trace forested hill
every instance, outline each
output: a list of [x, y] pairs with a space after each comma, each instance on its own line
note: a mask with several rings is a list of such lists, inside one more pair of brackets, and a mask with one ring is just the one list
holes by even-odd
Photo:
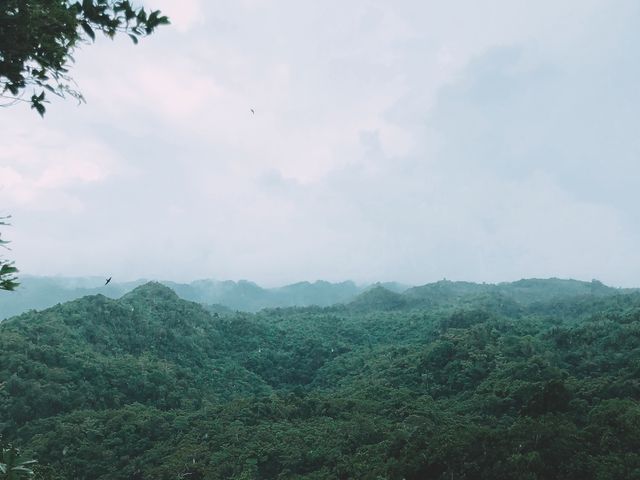
[[[324, 306], [347, 302], [369, 287], [365, 285], [357, 285], [353, 282], [330, 283], [325, 281], [301, 282], [277, 288], [263, 288], [253, 282], [245, 281], [229, 281], [199, 280], [187, 284], [166, 281], [162, 283], [174, 290], [181, 298], [212, 306], [219, 311], [225, 309], [253, 312], [266, 308], [315, 305]], [[115, 280], [106, 285], [104, 278], [91, 277], [75, 278], [22, 276], [20, 279], [21, 285], [12, 293], [0, 291], [0, 320], [34, 309], [39, 310], [88, 295], [102, 294], [110, 298], [118, 298], [140, 285], [147, 282], [142, 280], [121, 283]], [[398, 293], [410, 287], [390, 282], [381, 285]]]
[[38, 458], [38, 479], [337, 479], [636, 479], [640, 466], [640, 294], [614, 291], [600, 284], [527, 281], [502, 290], [444, 281], [401, 294], [376, 286], [350, 303], [330, 307], [274, 308], [254, 314], [218, 312], [179, 298], [175, 292], [159, 283], [145, 283], [116, 301], [101, 295], [88, 296], [38, 312], [28, 312], [0, 323], [0, 430], [3, 440], [21, 446], [25, 458]]
[[[181, 298], [209, 306], [212, 311], [223, 312], [228, 310], [235, 311], [256, 312], [264, 308], [318, 306], [323, 307], [341, 303], [365, 304], [374, 297], [367, 292], [372, 289], [379, 292], [381, 287], [389, 291], [387, 300], [397, 297], [393, 307], [422, 308], [436, 305], [451, 304], [470, 299], [474, 301], [480, 296], [501, 297], [523, 303], [552, 300], [557, 297], [588, 295], [606, 296], [634, 291], [611, 288], [597, 281], [588, 282], [556, 279], [528, 279], [510, 283], [490, 284], [479, 284], [467, 282], [454, 282], [445, 280], [413, 288], [395, 282], [379, 283], [371, 285], [357, 285], [353, 282], [330, 283], [325, 281], [301, 282], [277, 288], [264, 288], [250, 281], [228, 281], [200, 280], [189, 283], [161, 282], [176, 292]], [[88, 295], [102, 294], [110, 298], [118, 298], [145, 282], [141, 280], [123, 283], [113, 281], [105, 286], [103, 278], [90, 277], [84, 278], [42, 277], [24, 276], [21, 285], [15, 292], [0, 292], [0, 320], [34, 309], [38, 310]], [[362, 294], [368, 301], [357, 297]]]
[[408, 289], [401, 293], [387, 289], [381, 284], [368, 289], [350, 302], [350, 307], [362, 310], [373, 309], [421, 309], [434, 307], [488, 304], [492, 304], [496, 307], [508, 308], [510, 306], [516, 309], [537, 304], [543, 304], [570, 298], [587, 298], [604, 297], [637, 292], [637, 289], [619, 289], [607, 286], [596, 280], [589, 282], [553, 278], [549, 279], [525, 279], [514, 282], [508, 282], [497, 284], [476, 283], [444, 280]]

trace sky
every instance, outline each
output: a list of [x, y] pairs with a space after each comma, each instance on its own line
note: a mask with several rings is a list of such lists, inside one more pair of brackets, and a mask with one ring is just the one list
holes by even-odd
[[125, 281], [140, 278], [186, 281], [203, 278], [248, 279], [269, 287], [305, 280], [397, 281], [417, 285], [444, 279], [495, 282], [552, 277], [598, 280], [613, 286], [640, 286], [640, 4], [635, 0], [492, 0], [478, 1], [279, 0], [147, 0], [143, 5], [163, 10], [173, 23], [135, 45], [127, 38], [99, 40], [78, 50], [71, 72], [87, 102], [52, 101], [43, 120], [25, 104], [0, 109], [0, 215], [12, 214], [12, 226], [3, 228], [1, 238], [11, 240], [12, 251], [3, 253], [25, 274], [74, 276], [99, 275]]

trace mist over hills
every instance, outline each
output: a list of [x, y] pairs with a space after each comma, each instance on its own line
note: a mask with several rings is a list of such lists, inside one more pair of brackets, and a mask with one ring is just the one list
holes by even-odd
[[[351, 281], [332, 283], [324, 281], [308, 282], [301, 282], [276, 288], [264, 288], [250, 281], [219, 281], [206, 279], [194, 281], [188, 284], [169, 281], [159, 282], [169, 287], [184, 299], [200, 303], [218, 311], [232, 310], [254, 312], [264, 308], [270, 308], [296, 306], [325, 306], [348, 302], [367, 289], [369, 285], [357, 285]], [[118, 298], [147, 281], [142, 279], [130, 282], [122, 282], [112, 281], [105, 287], [103, 277], [82, 277], [76, 278], [54, 277], [41, 277], [24, 275], [20, 279], [21, 284], [15, 292], [0, 292], [0, 320], [34, 309], [39, 310], [88, 295], [101, 294], [110, 298]], [[388, 282], [380, 284], [395, 292], [401, 292], [411, 287], [397, 283]]]
[[[322, 306], [348, 302], [370, 286], [358, 285], [351, 281], [332, 283], [324, 281], [308, 282], [301, 282], [277, 288], [263, 288], [256, 284], [245, 280], [237, 281], [198, 280], [188, 284], [166, 281], [160, 282], [169, 287], [184, 299], [200, 303], [218, 311], [232, 310], [254, 312], [264, 308], [317, 305]], [[118, 298], [148, 281], [142, 279], [130, 282], [122, 282], [113, 281], [105, 286], [103, 277], [93, 277], [68, 278], [62, 277], [41, 277], [24, 275], [20, 279], [21, 285], [12, 293], [0, 292], [0, 320], [34, 309], [39, 310], [88, 295], [100, 294], [110, 298]], [[387, 288], [397, 292], [405, 291], [409, 286], [391, 282], [382, 284]]]
[[[277, 308], [315, 306], [325, 307], [337, 304], [352, 304], [356, 308], [366, 309], [421, 308], [436, 305], [452, 304], [466, 298], [489, 297], [524, 303], [547, 301], [557, 297], [589, 295], [604, 296], [631, 292], [637, 289], [619, 289], [607, 286], [596, 280], [589, 282], [551, 278], [553, 279], [525, 279], [514, 282], [491, 284], [444, 280], [420, 286], [412, 287], [394, 282], [359, 285], [351, 281], [332, 283], [324, 281], [300, 282], [276, 288], [264, 288], [250, 281], [220, 281], [207, 279], [194, 281], [188, 284], [169, 281], [160, 282], [173, 290], [180, 298], [206, 305], [210, 311], [220, 313], [230, 311], [256, 312], [265, 308]], [[104, 279], [97, 277], [83, 277], [75, 278], [22, 276], [20, 287], [13, 293], [0, 292], [0, 320], [34, 309], [39, 310], [88, 295], [100, 294], [115, 299], [144, 284], [146, 280], [119, 283], [115, 281], [104, 287]]]
[[620, 289], [607, 286], [596, 280], [589, 282], [575, 280], [551, 278], [552, 279], [524, 279], [514, 282], [507, 282], [496, 284], [477, 283], [445, 280], [407, 289], [402, 292], [393, 291], [381, 285], [372, 286], [352, 300], [349, 304], [353, 308], [364, 310], [422, 309], [441, 306], [491, 304], [495, 307], [504, 308], [511, 306], [515, 308], [562, 299], [583, 297], [596, 298], [635, 292], [639, 289]]

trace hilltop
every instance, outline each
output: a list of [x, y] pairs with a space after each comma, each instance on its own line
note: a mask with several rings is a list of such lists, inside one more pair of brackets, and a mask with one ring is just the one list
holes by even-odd
[[640, 466], [638, 355], [640, 349], [640, 295], [582, 282], [536, 280], [493, 286], [443, 282], [400, 293], [375, 285], [351, 302], [327, 307], [314, 306], [265, 309], [255, 314], [217, 310], [181, 298], [164, 284], [149, 282], [116, 299], [93, 295], [6, 320], [0, 326], [0, 436], [22, 447], [26, 455], [39, 460], [38, 480], [85, 478], [104, 480], [293, 478], [312, 479], [358, 478], [433, 479], [557, 478], [581, 480], [631, 478]]
[[[386, 301], [391, 303], [383, 308], [423, 308], [440, 305], [450, 305], [469, 300], [474, 301], [483, 296], [526, 304], [549, 301], [568, 296], [606, 296], [633, 292], [635, 289], [618, 289], [607, 286], [597, 281], [588, 282], [552, 278], [548, 279], [524, 279], [519, 281], [494, 284], [449, 281], [445, 280], [414, 287], [393, 282], [359, 285], [351, 281], [332, 283], [324, 281], [302, 282], [276, 288], [264, 288], [247, 280], [233, 281], [199, 280], [186, 284], [167, 281], [159, 282], [175, 291], [180, 298], [208, 306], [210, 311], [222, 313], [232, 311], [255, 312], [267, 308], [278, 308], [316, 306], [323, 307], [352, 303], [362, 310], [370, 301], [372, 308], [377, 308]], [[147, 281], [141, 280], [124, 283], [112, 282], [106, 287], [102, 278], [25, 277], [21, 279], [22, 284], [14, 293], [1, 292], [0, 311], [0, 320], [34, 309], [39, 310], [88, 295], [100, 294], [116, 299]], [[380, 298], [374, 301], [374, 297], [383, 295], [379, 288], [388, 290], [387, 301]], [[371, 294], [369, 290], [377, 290], [377, 294]]]
[[360, 310], [373, 310], [420, 309], [470, 304], [480, 304], [495, 303], [496, 307], [510, 305], [514, 308], [547, 303], [562, 299], [573, 298], [598, 298], [636, 292], [638, 289], [618, 289], [607, 286], [596, 280], [590, 282], [552, 278], [550, 279], [525, 279], [514, 282], [507, 282], [496, 284], [477, 283], [445, 280], [407, 289], [401, 292], [392, 291], [379, 284], [366, 290], [348, 303], [350, 307]]
[[[277, 288], [265, 288], [245, 280], [237, 281], [198, 280], [187, 284], [167, 281], [160, 282], [176, 292], [181, 298], [217, 308], [249, 312], [254, 312], [266, 308], [301, 306], [328, 306], [349, 301], [367, 288], [350, 281], [332, 283], [324, 281], [308, 282], [301, 282]], [[114, 280], [105, 287], [104, 279], [95, 277], [79, 278], [22, 276], [20, 280], [21, 284], [14, 293], [0, 292], [0, 320], [34, 309], [39, 310], [89, 295], [101, 294], [115, 299], [148, 281], [142, 280], [121, 283]], [[403, 291], [411, 287], [389, 282], [386, 286], [396, 291]]]

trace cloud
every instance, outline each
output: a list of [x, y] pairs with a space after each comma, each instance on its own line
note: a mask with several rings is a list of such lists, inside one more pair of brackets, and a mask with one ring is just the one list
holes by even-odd
[[[568, 276], [637, 285], [637, 190], [639, 142], [637, 134], [640, 74], [632, 46], [638, 43], [633, 1], [612, 4], [599, 0], [536, 3], [506, 0], [444, 4], [430, 1], [268, 2], [250, 0], [241, 2], [153, 2], [148, 6], [166, 10], [174, 24], [133, 47], [128, 39], [98, 42], [79, 51], [73, 74], [88, 100], [87, 106], [53, 103], [43, 124], [33, 113], [2, 121], [10, 145], [0, 151], [0, 200], [14, 213], [15, 259], [33, 273], [92, 273], [108, 269], [119, 277], [152, 276], [185, 280], [197, 277], [246, 278], [273, 284], [304, 279], [397, 280], [416, 283], [447, 278], [496, 281], [529, 276]], [[49, 210], [46, 222], [37, 211]]]
[[118, 173], [118, 161], [108, 147], [95, 139], [87, 138], [78, 138], [65, 132], [43, 126], [28, 129], [7, 123], [2, 127], [6, 135], [13, 140], [0, 151], [0, 201], [6, 209], [21, 208], [38, 211], [70, 210], [75, 211], [82, 209], [81, 189], [89, 185], [101, 182]]
[[170, 28], [174, 28], [179, 32], [183, 34], [188, 32], [197, 25], [204, 23], [203, 10], [203, 4], [201, 0], [181, 0], [179, 3], [174, 0], [147, 0], [144, 5], [150, 9], [157, 9], [161, 10], [163, 14], [169, 17], [171, 24]]

